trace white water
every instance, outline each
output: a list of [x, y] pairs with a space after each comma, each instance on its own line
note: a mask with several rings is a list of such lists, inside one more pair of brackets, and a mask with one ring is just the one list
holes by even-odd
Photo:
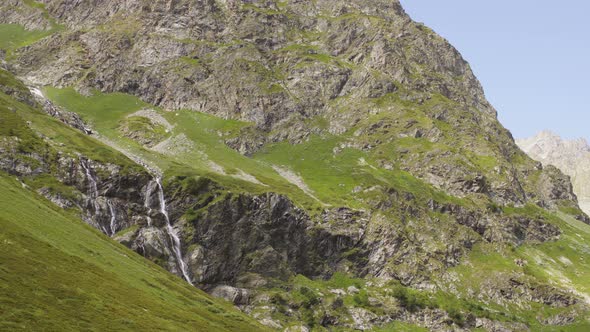
[[[100, 208], [97, 202], [98, 191], [97, 187], [97, 183], [95, 179], [90, 170], [89, 166], [87, 165], [87, 161], [80, 159], [80, 163], [82, 167], [85, 171], [86, 177], [88, 181], [89, 187], [89, 194], [88, 192], [89, 197], [93, 204], [93, 206], [95, 210], [95, 215], [99, 216], [100, 212]], [[103, 229], [104, 231], [104, 226]]]
[[116, 213], [114, 209], [110, 200], [108, 200], [107, 203], [109, 209], [110, 215], [111, 213], [110, 226], [111, 236], [114, 236], [116, 232]]
[[144, 203], [144, 208], [145, 206], [148, 210], [147, 219], [148, 227], [151, 227], [152, 221], [152, 220], [150, 216], [152, 212], [151, 203], [151, 195], [153, 191], [153, 181], [150, 181], [147, 186], [146, 191]]
[[160, 205], [160, 209], [161, 213], [165, 216], [166, 224], [166, 228], [172, 242], [172, 248], [175, 254], [177, 261], [179, 267], [184, 278], [189, 284], [193, 285], [190, 279], [187, 267], [182, 257], [180, 240], [174, 229], [171, 225], [169, 217], [167, 212], [165, 199], [164, 196], [164, 192], [162, 187], [160, 178], [157, 178], [156, 181], [158, 189], [158, 194]]
[[31, 93], [43, 99], [45, 99], [45, 97], [41, 90], [35, 87], [30, 87], [29, 89]]

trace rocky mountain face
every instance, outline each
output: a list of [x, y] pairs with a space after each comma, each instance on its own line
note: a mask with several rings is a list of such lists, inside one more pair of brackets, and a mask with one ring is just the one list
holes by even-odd
[[[96, 89], [134, 94], [145, 101], [167, 109], [184, 108], [251, 123], [238, 136], [227, 139], [226, 144], [249, 156], [270, 142], [288, 141], [297, 144], [315, 134], [324, 136], [354, 132], [354, 137], [342, 145], [373, 152], [401, 138], [412, 137], [444, 146], [419, 156], [409, 155], [401, 148], [394, 161], [390, 152], [378, 158], [384, 168], [398, 166], [453, 194], [484, 193], [500, 203], [524, 204], [535, 193], [520, 186], [515, 180], [527, 171], [510, 162], [518, 153], [509, 134], [496, 120], [496, 112], [485, 99], [481, 86], [466, 63], [455, 49], [425, 26], [415, 23], [405, 14], [398, 1], [364, 2], [317, 1], [313, 3], [262, 1], [208, 1], [198, 2], [182, 1], [145, 3], [141, 1], [113, 1], [99, 4], [47, 0], [44, 7], [28, 7], [24, 1], [9, 1], [3, 21], [48, 28], [53, 18], [61, 24], [62, 32], [18, 50], [10, 62], [10, 69], [34, 85], [73, 86], [84, 94]], [[500, 160], [492, 175], [481, 173], [478, 157], [466, 156], [469, 151]], [[465, 150], [450, 154], [448, 148]], [[418, 105], [420, 110], [411, 109], [407, 105]], [[374, 117], [385, 113], [396, 116]]]
[[517, 140], [517, 144], [532, 158], [546, 165], [552, 165], [557, 167], [567, 175], [571, 177], [574, 192], [576, 193], [580, 206], [586, 213], [590, 213], [590, 146], [586, 140], [582, 138], [574, 140], [565, 140], [550, 131], [543, 131], [535, 136], [529, 138]]
[[[397, 1], [150, 1], [133, 0], [92, 2], [2, 0], [0, 22], [43, 31], [42, 37], [6, 51], [1, 74], [2, 116], [18, 124], [22, 129], [2, 132], [0, 168], [118, 241], [198, 287], [229, 300], [270, 328], [289, 330], [328, 329], [365, 330], [402, 322], [437, 330], [523, 330], [582, 322], [587, 312], [584, 271], [569, 275], [568, 263], [588, 248], [572, 239], [571, 226], [556, 214], [565, 211], [572, 223], [589, 219], [579, 209], [569, 178], [554, 167], [541, 165], [526, 156], [499, 122], [469, 66], [450, 44], [426, 27], [411, 20]], [[554, 257], [553, 245], [577, 250]], [[88, 103], [92, 98], [103, 98], [99, 109]]]

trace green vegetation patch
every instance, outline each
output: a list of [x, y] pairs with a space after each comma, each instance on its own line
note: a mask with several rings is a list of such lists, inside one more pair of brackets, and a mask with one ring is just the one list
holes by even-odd
[[31, 44], [53, 33], [53, 31], [33, 30], [26, 30], [23, 26], [16, 24], [0, 24], [0, 49], [7, 51], [13, 51], [17, 49]]
[[166, 139], [169, 135], [165, 126], [152, 122], [149, 118], [138, 116], [132, 116], [123, 120], [120, 125], [119, 129], [123, 135], [132, 139], [144, 145], [152, 146]]
[[[122, 166], [124, 171], [141, 171], [142, 168], [120, 153], [108, 147], [79, 131], [71, 128], [42, 112], [18, 101], [5, 94], [0, 92], [0, 127], [0, 135], [18, 137], [19, 151], [31, 153], [35, 152], [40, 155], [44, 155], [48, 152], [47, 148], [48, 144], [59, 147], [59, 150], [73, 155], [82, 154], [91, 159], [107, 163], [113, 163]], [[38, 134], [44, 136], [45, 140], [41, 139]]]
[[[119, 93], [107, 94], [96, 92], [90, 96], [82, 96], [73, 89], [59, 89], [47, 87], [44, 90], [49, 99], [68, 110], [77, 113], [99, 133], [118, 145], [148, 161], [156, 165], [166, 173], [166, 177], [185, 176], [202, 176], [210, 178], [232, 191], [240, 192], [261, 193], [269, 190], [288, 195], [299, 205], [309, 207], [319, 207], [318, 203], [294, 185], [279, 175], [267, 162], [246, 157], [226, 145], [225, 141], [241, 134], [243, 129], [252, 124], [234, 120], [226, 120], [202, 113], [185, 110], [168, 112], [143, 102], [136, 97]], [[148, 149], [137, 141], [120, 134], [121, 126], [129, 125], [138, 130], [146, 132], [150, 130], [144, 120], [134, 120], [133, 113], [146, 108], [152, 109], [169, 122], [174, 127], [167, 135], [171, 140], [171, 150], [164, 150], [167, 154]]]
[[40, 175], [26, 179], [26, 183], [34, 189], [44, 189], [49, 190], [50, 194], [59, 195], [62, 197], [71, 201], [77, 201], [81, 197], [81, 193], [73, 187], [68, 186], [59, 181], [51, 175], [47, 174], [40, 174]]

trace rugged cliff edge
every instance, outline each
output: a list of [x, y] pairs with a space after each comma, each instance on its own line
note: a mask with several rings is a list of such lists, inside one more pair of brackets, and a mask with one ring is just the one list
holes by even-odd
[[[545, 167], [527, 157], [500, 123], [468, 65], [454, 48], [428, 28], [409, 19], [397, 1], [154, 1], [105, 1], [99, 4], [75, 1], [10, 1], [0, 1], [0, 33], [19, 24], [32, 32], [7, 46], [2, 74], [3, 116], [20, 129], [2, 132], [0, 167], [64, 208], [72, 210], [90, 224], [196, 286], [231, 301], [269, 327], [286, 330], [315, 328], [366, 329], [413, 324], [431, 329], [537, 330], [556, 325], [586, 326], [589, 268], [584, 259], [590, 232], [567, 177], [554, 167]], [[56, 119], [48, 122], [41, 111]], [[15, 73], [28, 87], [7, 72]]]

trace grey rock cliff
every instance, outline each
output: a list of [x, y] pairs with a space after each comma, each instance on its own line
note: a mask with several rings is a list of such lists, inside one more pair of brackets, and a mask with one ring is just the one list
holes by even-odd
[[[89, 2], [66, 1], [44, 1], [49, 14], [68, 27], [70, 31], [49, 38], [24, 50], [15, 66], [19, 73], [29, 76], [35, 83], [62, 86], [76, 85], [79, 89], [98, 88], [106, 92], [119, 91], [135, 94], [147, 101], [166, 108], [188, 108], [213, 114], [253, 122], [261, 129], [268, 130], [299, 117], [333, 113], [334, 108], [329, 101], [340, 98], [377, 98], [395, 90], [394, 81], [404, 84], [410, 91], [437, 92], [482, 112], [496, 113], [483, 96], [483, 92], [468, 65], [453, 47], [426, 28], [410, 20], [396, 0], [368, 4], [362, 1], [342, 2], [335, 1], [291, 2], [279, 7], [275, 2], [207, 1], [157, 1], [147, 4], [142, 1], [107, 1], [98, 6]], [[314, 84], [319, 78], [326, 83], [321, 85]], [[443, 75], [430, 75], [436, 71]]]
[[[292, 143], [304, 142], [312, 135], [337, 135], [354, 130], [355, 136], [346, 146], [373, 152], [400, 139], [412, 137], [445, 146], [423, 154], [395, 151], [395, 160], [388, 155], [377, 157], [384, 168], [398, 167], [454, 195], [484, 194], [500, 204], [522, 205], [536, 196], [535, 189], [522, 185], [533, 164], [515, 165], [511, 162], [520, 153], [508, 132], [497, 122], [495, 110], [486, 100], [481, 86], [465, 60], [448, 42], [423, 25], [412, 21], [397, 1], [344, 1], [326, 0], [310, 2], [240, 1], [105, 1], [100, 4], [76, 1], [45, 1], [46, 15], [18, 0], [0, 2], [0, 8], [6, 10], [18, 6], [22, 15], [5, 18], [26, 25], [48, 17], [67, 28], [16, 52], [10, 64], [10, 69], [37, 85], [73, 86], [84, 94], [96, 89], [106, 92], [123, 92], [135, 95], [145, 101], [167, 109], [185, 108], [251, 123], [239, 136], [226, 140], [229, 146], [246, 155], [254, 153], [269, 143], [287, 140]], [[468, 151], [498, 159], [496, 169], [483, 171], [477, 161], [464, 155]], [[384, 112], [399, 113], [399, 120], [384, 119], [375, 123], [367, 122], [367, 117]], [[446, 130], [437, 123], [445, 123], [460, 136]], [[417, 116], [424, 116], [424, 121], [416, 121]], [[451, 154], [448, 149], [461, 149]]]

